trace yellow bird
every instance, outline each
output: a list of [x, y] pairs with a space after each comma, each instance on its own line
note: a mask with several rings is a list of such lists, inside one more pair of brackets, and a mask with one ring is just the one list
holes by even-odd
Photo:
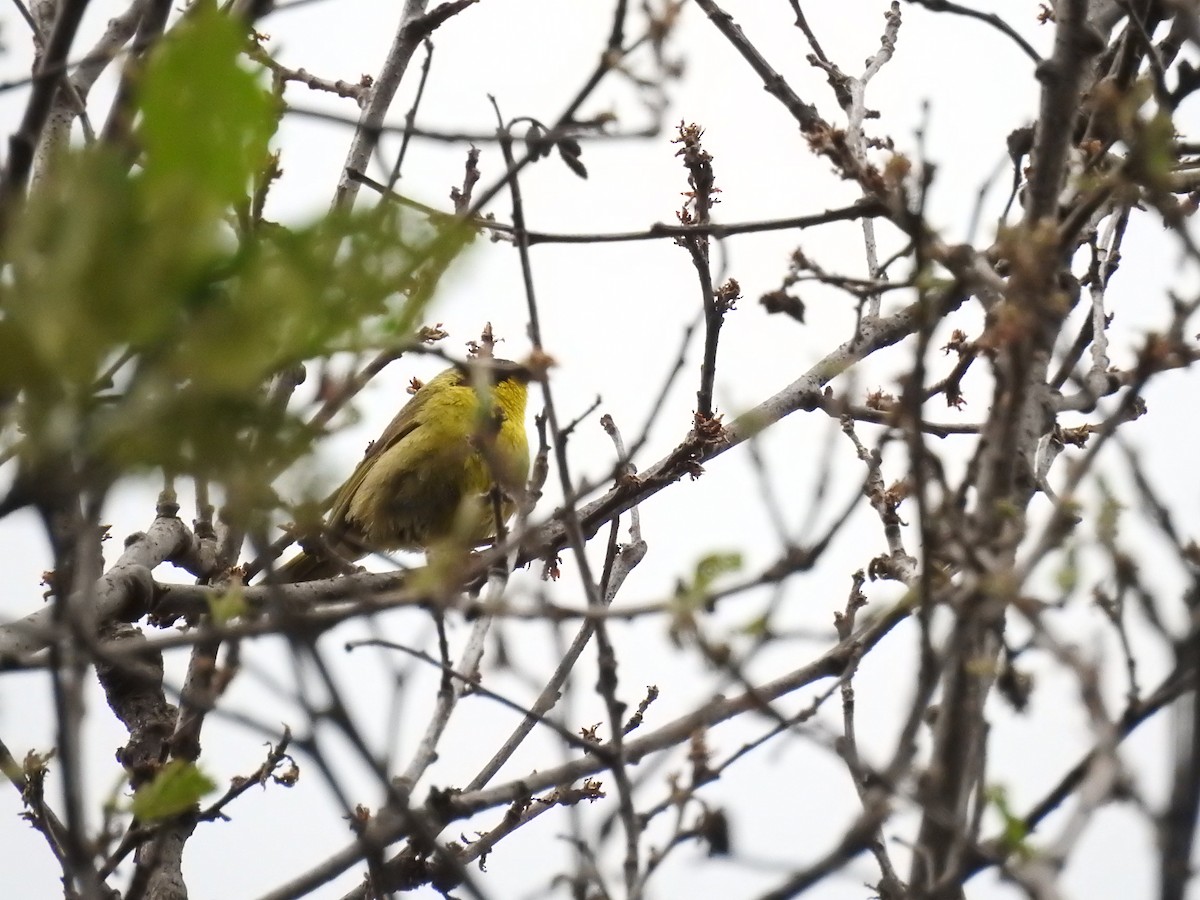
[[[502, 519], [508, 520], [524, 490], [530, 464], [525, 414], [530, 369], [509, 360], [486, 358], [448, 369], [421, 386], [367, 451], [353, 473], [337, 491], [323, 531], [326, 546], [345, 561], [357, 560], [368, 553], [404, 549], [427, 549], [443, 543], [468, 549], [496, 536], [497, 518], [491, 492], [499, 488]], [[302, 552], [277, 571], [279, 581], [296, 582], [334, 576], [345, 567], [327, 553]]]

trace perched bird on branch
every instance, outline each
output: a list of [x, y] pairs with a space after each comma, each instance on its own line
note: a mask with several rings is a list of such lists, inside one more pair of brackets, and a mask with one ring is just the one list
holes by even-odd
[[306, 550], [278, 569], [277, 578], [287, 583], [329, 577], [345, 571], [346, 564], [372, 552], [406, 549], [435, 550], [440, 544], [467, 549], [494, 538], [500, 524], [511, 517], [524, 490], [530, 463], [525, 418], [527, 387], [533, 375], [526, 365], [500, 359], [480, 358], [447, 369], [420, 387], [368, 450], [354, 471], [336, 493], [321, 533], [321, 546], [306, 541]]

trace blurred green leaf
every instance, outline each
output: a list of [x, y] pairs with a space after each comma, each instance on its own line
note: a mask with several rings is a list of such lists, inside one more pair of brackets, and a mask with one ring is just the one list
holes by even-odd
[[1063, 595], [1070, 595], [1076, 590], [1079, 584], [1081, 575], [1078, 558], [1078, 548], [1073, 541], [1065, 547], [1061, 563], [1054, 574], [1055, 583]]
[[739, 552], [708, 553], [696, 563], [691, 582], [681, 582], [677, 589], [676, 600], [678, 605], [690, 610], [709, 602], [709, 596], [713, 589], [715, 582], [723, 576], [739, 571], [743, 565], [743, 557]]
[[695, 586], [699, 589], [707, 591], [720, 576], [738, 571], [742, 568], [743, 562], [742, 554], [736, 552], [707, 554], [697, 563], [695, 577]]
[[104, 145], [81, 148], [63, 156], [52, 173], [37, 184], [6, 235], [2, 250], [9, 276], [0, 282], [0, 404], [19, 402], [9, 420], [26, 461], [73, 459], [103, 479], [150, 467], [203, 476], [237, 488], [238, 497], [271, 503], [265, 483], [310, 446], [313, 435], [298, 415], [271, 406], [271, 380], [306, 361], [343, 351], [372, 352], [404, 348], [424, 315], [444, 272], [476, 234], [471, 228], [448, 217], [437, 226], [393, 203], [327, 215], [295, 228], [247, 220], [247, 192], [265, 164], [278, 110], [258, 75], [241, 61], [246, 28], [204, 0], [191, 6], [153, 54], [140, 82], [140, 169]]
[[149, 823], [175, 816], [194, 807], [202, 797], [215, 789], [215, 783], [198, 769], [194, 763], [176, 759], [167, 763], [152, 781], [137, 789], [131, 801], [131, 812], [140, 822]]
[[1099, 512], [1096, 518], [1096, 532], [1098, 540], [1106, 547], [1114, 547], [1118, 538], [1120, 519], [1124, 508], [1111, 489], [1107, 481], [1103, 478], [1098, 478], [1098, 485], [1101, 495], [1101, 502]]
[[1157, 110], [1147, 123], [1145, 133], [1146, 150], [1145, 155], [1148, 172], [1153, 186], [1163, 189], [1169, 189], [1171, 183], [1170, 178], [1178, 162], [1176, 143], [1177, 132], [1169, 111]]
[[[262, 167], [276, 123], [277, 105], [262, 83], [261, 71], [251, 72], [240, 59], [247, 40], [247, 26], [239, 18], [221, 13], [213, 0], [202, 0], [191, 7], [180, 24], [170, 31], [153, 53], [139, 85], [140, 136], [145, 152], [144, 172], [147, 190], [162, 202], [184, 206], [197, 204], [204, 215], [206, 202], [221, 207], [244, 198], [252, 175]], [[176, 210], [186, 222], [193, 218], [188, 208]]]
[[762, 637], [768, 634], [770, 626], [770, 622], [766, 614], [762, 614], [752, 619], [742, 626], [741, 630], [743, 634], [751, 637], [758, 638]]
[[87, 387], [115, 345], [142, 343], [160, 333], [174, 313], [170, 306], [156, 301], [179, 281], [178, 263], [168, 257], [153, 231], [153, 223], [143, 215], [120, 160], [110, 152], [99, 150], [62, 159], [55, 174], [34, 191], [4, 246], [12, 275], [0, 287], [7, 336], [0, 339], [6, 350], [19, 349], [14, 359], [6, 352], [0, 362], [0, 383], [29, 388], [41, 379], [57, 382], [64, 391]]
[[[224, 465], [293, 458], [304, 449], [309, 436], [298, 419], [270, 410], [263, 386], [274, 376], [306, 360], [340, 351], [401, 347], [425, 312], [440, 276], [471, 237], [469, 229], [449, 228], [439, 233], [422, 223], [411, 224], [398, 203], [328, 216], [295, 230], [265, 224], [235, 244], [230, 238], [205, 240], [175, 228], [171, 209], [148, 201], [143, 185], [105, 150], [85, 150], [64, 159], [54, 176], [36, 189], [5, 242], [11, 277], [0, 284], [0, 398], [22, 396], [24, 440], [36, 452], [50, 453], [55, 448], [87, 449], [119, 470], [155, 466], [218, 477]], [[107, 366], [127, 355], [128, 361], [105, 386], [97, 382]]]
[[209, 612], [215, 625], [225, 625], [246, 614], [249, 608], [246, 603], [244, 593], [239, 586], [235, 585], [218, 596], [208, 598]]
[[1006, 850], [1027, 859], [1032, 853], [1032, 849], [1027, 843], [1029, 832], [1024, 820], [1012, 811], [1006, 789], [999, 784], [986, 787], [985, 798], [1000, 816], [1003, 823], [1001, 841]]

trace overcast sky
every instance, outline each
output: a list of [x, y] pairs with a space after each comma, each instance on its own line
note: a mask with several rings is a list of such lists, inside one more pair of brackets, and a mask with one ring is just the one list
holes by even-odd
[[[703, 124], [721, 195], [715, 218], [732, 223], [815, 213], [854, 201], [858, 191], [811, 154], [794, 123], [696, 7], [689, 5], [669, 52], [685, 64], [657, 138], [585, 143], [586, 182], [550, 159], [522, 178], [531, 229], [561, 232], [627, 231], [673, 220], [687, 181], [670, 138], [678, 120]], [[534, 272], [558, 408], [570, 419], [603, 398], [569, 445], [575, 478], [601, 477], [612, 464], [613, 447], [597, 423], [605, 411], [629, 434], [638, 434], [700, 303], [689, 255], [670, 241], [534, 248]], [[936, 172], [927, 215], [946, 243], [967, 240], [977, 195], [986, 187], [977, 244], [986, 246], [1009, 189], [1005, 136], [1037, 114], [1034, 66], [1012, 41], [981, 24], [905, 6], [896, 55], [868, 90], [868, 105], [882, 113], [867, 128], [915, 157], [920, 145]], [[436, 53], [417, 122], [427, 128], [486, 133], [495, 128], [489, 93], [507, 115], [554, 121], [594, 64], [608, 27], [609, 2], [483, 0], [435, 34]], [[830, 749], [841, 719], [836, 703], [822, 713], [808, 738], [753, 757], [702, 791], [706, 802], [731, 809], [735, 857], [713, 861], [691, 846], [675, 852], [651, 896], [750, 897], [829, 849], [859, 810], [845, 766]], [[794, 247], [849, 276], [866, 274], [859, 224], [732, 237], [716, 251], [745, 297], [721, 333], [718, 409], [731, 416], [776, 392], [851, 333], [855, 312], [844, 296], [818, 287], [806, 292], [807, 324], [766, 316], [756, 298], [777, 287]], [[184, 858], [194, 897], [253, 897], [349, 841], [321, 777], [302, 760], [298, 786], [247, 795], [232, 808], [233, 822], [199, 828]], [[648, 552], [617, 604], [661, 599], [704, 553], [737, 549], [752, 572], [780, 552], [748, 447], [715, 459], [704, 476], [654, 497], [641, 511]], [[1038, 799], [1092, 742], [1071, 683], [1034, 659], [1039, 688], [1025, 717], [996, 704], [991, 763], [1018, 811]], [[395, 30], [398, 3], [327, 0], [270, 16], [260, 25], [279, 61], [333, 80], [377, 72]], [[774, 496], [798, 540], [819, 481], [830, 492], [825, 525], [860, 487], [861, 468], [831, 419], [819, 413], [793, 415], [757, 440]], [[455, 354], [490, 320], [514, 358], [528, 351], [519, 267], [511, 245], [479, 241], [453, 269], [429, 317], [451, 333], [443, 348]], [[832, 614], [844, 605], [850, 573], [886, 549], [878, 520], [864, 506], [816, 570], [786, 582], [787, 624], [813, 636], [759, 656], [748, 675], [757, 681], [788, 670], [832, 644]], [[1147, 326], [1163, 321], [1168, 289], [1194, 293], [1198, 284], [1152, 215], [1135, 216], [1114, 288], [1113, 363], [1127, 365]], [[1073, 897], [1147, 897], [1154, 884], [1154, 837], [1138, 814], [1112, 806], [1099, 813], [1063, 879]], [[1151, 413], [1126, 431], [1151, 472], [1177, 473], [1178, 525], [1185, 536], [1200, 533], [1200, 493], [1194, 473], [1200, 416], [1152, 414], [1161, 409], [1195, 410], [1196, 375], [1162, 375], [1146, 394]], [[276, 137], [284, 170], [266, 213], [284, 223], [305, 223], [328, 209], [350, 136], [346, 126], [292, 115]], [[669, 645], [664, 619], [614, 628], [627, 701], [652, 682], [662, 690], [650, 724], [665, 722], [730, 685]], [[908, 702], [917, 631], [909, 622], [870, 654], [856, 682], [862, 750], [869, 761], [886, 761]], [[806, 63], [807, 48], [786, 0], [727, 0], [726, 6], [759, 49], [828, 120], [843, 122], [823, 74]], [[437, 371], [437, 361], [404, 359], [361, 396], [361, 421], [330, 440], [286, 485], [336, 484], [403, 400], [407, 379]], [[531, 897], [556, 871], [567, 820], [552, 813], [501, 846], [478, 883], [493, 897]], [[269, 725], [301, 719], [286, 690], [293, 676], [277, 642], [250, 643], [227, 703]], [[0, 522], [0, 557], [6, 573], [0, 619], [18, 618], [42, 604], [39, 580], [50, 559], [34, 517], [21, 513]], [[826, 53], [853, 74], [878, 47], [885, 2], [804, 3]], [[40, 836], [18, 819], [19, 797], [0, 791], [0, 842], [10, 896], [51, 896], [58, 871]], [[473, 697], [460, 710], [425, 786], [461, 783], [492, 750], [481, 734], [506, 734], [513, 715]], [[0, 734], [16, 755], [53, 745], [53, 717], [45, 675], [0, 677]], [[410, 664], [361, 651], [346, 657], [334, 652], [350, 628], [325, 639], [367, 734], [388, 743], [386, 670]], [[399, 189], [427, 204], [449, 209], [448, 189], [462, 180], [464, 146], [416, 140]], [[207, 727], [202, 766], [220, 782], [258, 766], [266, 736], [216, 718]], [[694, 341], [685, 371], [637, 463], [644, 468], [678, 443], [692, 422], [700, 344]], [[87, 727], [88, 789], [96, 798], [118, 788], [121, 773], [111, 754], [125, 739], [95, 691]], [[1125, 755], [1146, 798], [1160, 804], [1166, 791], [1167, 722], [1160, 716], [1129, 741]], [[156, 483], [125, 484], [108, 509], [114, 558], [124, 535], [151, 523]], [[628, 84], [613, 78], [583, 108], [585, 116], [611, 110], [624, 129], [650, 120]], [[840, 380], [841, 387], [897, 389], [893, 377], [912, 361], [904, 343]], [[5, 8], [0, 80], [21, 78], [32, 58], [26, 26]], [[504, 629], [526, 672], [547, 672], [555, 656], [545, 629]], [[1130, 519], [1127, 534], [1164, 594], [1177, 596], [1184, 578], [1161, 560], [1148, 531]], [[1045, 56], [1052, 28], [1036, 24], [1037, 3], [971, 3], [998, 12]], [[867, 855], [805, 896], [862, 898], [877, 872]], [[1082, 651], [1118, 662], [1101, 615], [1086, 609], [1069, 623]], [[588, 657], [573, 721], [580, 728], [606, 718]], [[566, 557], [562, 581], [550, 587], [518, 572], [515, 592], [546, 590], [567, 602], [581, 603], [576, 569]], [[502, 779], [560, 761], [551, 741], [535, 741], [505, 768]], [[724, 756], [770, 726], [766, 719], [713, 730], [709, 740]], [[287, 96], [295, 105], [355, 116], [354, 104], [291, 85]], [[943, 411], [943, 421], [978, 421], [987, 409], [987, 381], [968, 381], [968, 407]], [[712, 632], [750, 622], [760, 607], [747, 597], [719, 611]], [[78, 47], [86, 47], [121, 4], [92, 0]], [[347, 755], [343, 779], [367, 806], [379, 803], [378, 789]], [[0, 94], [0, 131], [14, 130], [28, 94], [21, 88]], [[987, 874], [972, 882], [972, 898], [1018, 896]], [[389, 635], [421, 633], [423, 619], [396, 615], [380, 620]], [[889, 834], [911, 835], [915, 806], [902, 802]], [[663, 795], [666, 771], [684, 768], [686, 748], [670, 758], [645, 800]], [[484, 185], [503, 168], [496, 147], [482, 144]], [[881, 583], [866, 588], [874, 609], [899, 596], [897, 585]], [[399, 123], [413, 95], [414, 65], [389, 118]], [[525, 700], [534, 687], [502, 673], [495, 685]], [[903, 246], [895, 229], [880, 225], [881, 256]], [[982, 313], [969, 303], [953, 325], [978, 330]], [[1152, 685], [1172, 661], [1147, 659], [1142, 683]], [[973, 444], [949, 438], [947, 457], [959, 465]], [[338, 896], [360, 879], [356, 870], [317, 896]], [[1195, 134], [1195, 101], [1182, 109], [1178, 130]], [[797, 712], [815, 695], [813, 689], [788, 698], [779, 708]], [[101, 111], [113, 85], [106, 79], [92, 97]], [[400, 725], [400, 759], [416, 739]], [[492, 206], [499, 220], [511, 219], [506, 197]], [[179, 653], [167, 665], [179, 678], [187, 657]], [[889, 479], [903, 476], [903, 457], [895, 456]], [[460, 829], [492, 827], [496, 813]], [[424, 721], [417, 702], [402, 723]], [[1121, 682], [1112, 681], [1113, 709], [1119, 708]], [[818, 463], [836, 446], [829, 473]]]

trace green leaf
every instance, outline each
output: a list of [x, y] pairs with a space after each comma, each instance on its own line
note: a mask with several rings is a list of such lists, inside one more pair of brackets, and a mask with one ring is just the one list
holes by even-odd
[[221, 13], [212, 0], [203, 0], [189, 9], [181, 23], [168, 33], [151, 58], [140, 86], [139, 105], [141, 115], [140, 136], [145, 152], [144, 172], [150, 192], [164, 194], [185, 220], [191, 218], [187, 205], [214, 202], [219, 207], [244, 197], [253, 174], [263, 166], [277, 119], [277, 104], [262, 84], [261, 74], [244, 69], [240, 58], [247, 41], [247, 26], [237, 18]]
[[[340, 351], [404, 347], [434, 294], [438, 279], [473, 235], [457, 225], [437, 231], [408, 217], [398, 204], [327, 216], [296, 230], [264, 224], [235, 246], [217, 234], [221, 211], [214, 209], [209, 228], [181, 228], [171, 207], [155, 201], [112, 153], [100, 148], [65, 156], [54, 175], [34, 191], [4, 243], [11, 276], [0, 281], [0, 398], [22, 396], [23, 454], [52, 456], [82, 449], [120, 471], [161, 466], [223, 480], [230, 465], [243, 474], [249, 465], [273, 465], [303, 452], [311, 436], [296, 416], [271, 408], [262, 384], [300, 362]], [[107, 384], [97, 385], [100, 374], [122, 356], [130, 360]]]
[[1106, 547], [1111, 547], [1115, 545], [1119, 532], [1120, 518], [1124, 508], [1112, 491], [1106, 480], [1100, 478], [1099, 487], [1102, 497], [1099, 513], [1096, 519], [1096, 531], [1098, 540]]
[[711, 553], [705, 556], [697, 563], [695, 573], [695, 587], [706, 592], [711, 589], [714, 582], [723, 575], [737, 572], [742, 568], [743, 562], [742, 554], [735, 552], [726, 552], [724, 553]]
[[150, 223], [142, 213], [121, 161], [112, 153], [99, 149], [63, 158], [51, 179], [38, 185], [6, 240], [4, 252], [12, 273], [0, 286], [0, 298], [7, 334], [0, 338], [3, 349], [19, 351], [14, 359], [6, 352], [0, 358], [0, 383], [36, 390], [43, 378], [58, 390], [87, 385], [117, 345], [153, 339], [172, 318], [173, 310], [158, 299], [180, 278], [180, 261], [163, 253]]
[[1025, 821], [1013, 812], [1009, 803], [1006, 789], [1000, 785], [990, 785], [985, 792], [985, 797], [1001, 817], [1003, 824], [1001, 841], [1006, 851], [1017, 854], [1026, 858], [1033, 852], [1026, 842], [1029, 834]]
[[213, 791], [217, 785], [201, 772], [194, 763], [176, 759], [167, 763], [151, 782], [144, 785], [135, 792], [131, 804], [131, 811], [136, 818], [145, 823], [170, 818], [195, 807], [201, 797]]
[[311, 446], [312, 433], [297, 414], [272, 405], [268, 385], [283, 372], [291, 377], [301, 363], [343, 351], [395, 351], [409, 345], [445, 271], [475, 235], [474, 229], [449, 217], [433, 226], [394, 203], [334, 213], [293, 229], [262, 221], [243, 229], [247, 190], [269, 159], [268, 146], [278, 116], [276, 103], [241, 59], [247, 26], [219, 12], [210, 0], [197, 0], [155, 50], [138, 84], [140, 167], [131, 173], [128, 159], [102, 145], [69, 151], [35, 188], [6, 233], [0, 255], [8, 265], [0, 286], [0, 404], [18, 400], [14, 422], [21, 455], [31, 462], [77, 455], [102, 479], [153, 467], [210, 478], [250, 504], [275, 502], [267, 491], [251, 492]]
[[742, 626], [740, 630], [744, 634], [748, 636], [757, 638], [765, 636], [769, 632], [770, 622], [767, 616], [763, 614], [752, 619]]
[[694, 609], [702, 603], [706, 603], [716, 581], [724, 575], [739, 571], [743, 565], [743, 556], [738, 552], [708, 553], [697, 562], [690, 583], [681, 581], [676, 593], [676, 603], [686, 609]]
[[234, 585], [218, 596], [208, 598], [209, 612], [214, 623], [218, 625], [225, 625], [237, 618], [245, 615], [249, 610], [245, 600], [244, 592], [239, 585]]
[[1053, 575], [1056, 585], [1064, 595], [1069, 595], [1075, 591], [1079, 584], [1081, 575], [1076, 545], [1072, 543], [1065, 548], [1061, 564]]
[[769, 422], [765, 416], [759, 413], [753, 411], [749, 411], [740, 415], [735, 418], [735, 427], [749, 438], [753, 438], [768, 426]]

